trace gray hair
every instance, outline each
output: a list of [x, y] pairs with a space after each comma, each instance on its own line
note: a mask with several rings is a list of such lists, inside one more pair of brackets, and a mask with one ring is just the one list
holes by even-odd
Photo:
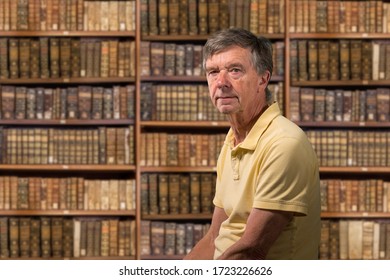
[[[263, 74], [267, 70], [272, 77], [273, 66], [272, 53], [272, 44], [267, 38], [260, 36], [258, 37], [249, 31], [241, 28], [231, 28], [218, 31], [211, 36], [207, 41], [203, 49], [203, 67], [205, 70], [206, 61], [212, 56], [232, 46], [238, 46], [245, 49], [250, 49], [252, 56], [251, 62], [259, 75]], [[266, 91], [266, 96], [267, 102], [272, 103], [273, 101], [273, 96], [267, 86]]]

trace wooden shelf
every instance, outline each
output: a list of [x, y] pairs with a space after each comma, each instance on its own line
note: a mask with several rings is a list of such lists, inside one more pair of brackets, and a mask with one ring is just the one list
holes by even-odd
[[202, 214], [179, 214], [153, 215], [144, 215], [143, 214], [142, 219], [147, 220], [175, 220], [179, 221], [184, 220], [207, 220], [207, 221], [211, 220], [212, 216], [211, 212], [210, 214], [200, 213]]
[[121, 216], [132, 217], [134, 218], [136, 214], [136, 210], [112, 210], [108, 211], [104, 210], [0, 210], [0, 216]]
[[[143, 41], [174, 41], [195, 42], [200, 42], [204, 43], [208, 39], [210, 35], [152, 35], [145, 35], [140, 39]], [[285, 38], [285, 34], [263, 34], [263, 36], [269, 39], [279, 39], [281, 40]]]
[[142, 255], [141, 258], [143, 260], [182, 260], [184, 257], [184, 255]]
[[70, 120], [66, 119], [62, 120], [56, 120], [34, 119], [21, 119], [5, 120], [0, 120], [0, 125], [21, 126], [79, 126], [93, 126], [104, 125], [115, 126], [132, 125], [136, 124], [134, 120], [126, 119], [116, 120], [112, 119], [100, 120], [90, 120], [92, 119], [86, 120], [74, 119]]
[[288, 36], [291, 39], [389, 39], [390, 35], [389, 33], [289, 33]]
[[[200, 76], [141, 76], [141, 81], [144, 82], [157, 82], [161, 83], [170, 82], [170, 83], [175, 82], [198, 82], [196, 83], [202, 82], [206, 83], [207, 81], [206, 77], [207, 76], [204, 75]], [[284, 81], [284, 77], [280, 76], [272, 76], [270, 82], [279, 82]]]
[[132, 165], [73, 165], [71, 164], [67, 165], [63, 164], [41, 165], [25, 165], [17, 164], [13, 165], [5, 164], [7, 165], [2, 164], [4, 165], [0, 165], [0, 171], [4, 170], [13, 171], [80, 171], [87, 172], [85, 171], [92, 172], [135, 172], [136, 167]]
[[390, 126], [390, 122], [338, 122], [334, 121], [320, 122], [304, 122], [300, 121], [302, 122], [296, 122], [297, 125], [301, 127], [323, 128], [330, 128], [334, 129], [335, 127], [340, 128], [389, 128]]
[[344, 81], [340, 80], [327, 80], [325, 81], [293, 81], [291, 82], [291, 86], [298, 87], [340, 87], [344, 88], [349, 87], [375, 86], [379, 86], [388, 87], [389, 85], [389, 81], [387, 80], [348, 80]]
[[131, 37], [129, 38], [137, 36], [135, 31], [66, 31], [68, 30], [60, 31], [55, 31], [49, 30], [51, 31], [0, 31], [0, 37]]
[[135, 83], [135, 77], [113, 77], [109, 78], [95, 77], [92, 78], [37, 78], [25, 79], [20, 78], [14, 79], [0, 79], [0, 84], [15, 84], [19, 85], [34, 84], [88, 84], [103, 84], [110, 83], [108, 84], [115, 83]]
[[141, 166], [140, 168], [141, 172], [148, 173], [152, 173], [156, 172], [161, 173], [167, 173], [171, 172], [178, 173], [183, 173], [200, 172], [204, 173], [205, 172], [216, 172], [216, 167], [212, 167], [208, 166], [202, 167], [178, 166], [180, 167], [174, 166], [170, 167], [170, 166], [161, 167], [157, 167]]
[[122, 256], [124, 257], [117, 256], [97, 257], [90, 256], [86, 256], [84, 257], [69, 257], [71, 258], [66, 257], [56, 258], [57, 257], [41, 258], [3, 258], [0, 260], [134, 260], [137, 258], [134, 256]]
[[359, 218], [363, 219], [368, 218], [390, 218], [390, 212], [386, 213], [380, 212], [368, 213], [370, 212], [322, 212], [321, 214], [321, 218]]
[[212, 128], [229, 128], [230, 124], [226, 121], [227, 122], [215, 121], [163, 121], [141, 121], [140, 125], [142, 126], [140, 127], [191, 127]]
[[368, 174], [390, 174], [390, 167], [320, 167], [320, 173], [335, 173], [344, 174], [363, 174], [361, 173]]

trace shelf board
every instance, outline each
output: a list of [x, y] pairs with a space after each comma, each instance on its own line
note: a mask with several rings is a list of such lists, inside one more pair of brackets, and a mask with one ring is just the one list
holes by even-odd
[[184, 257], [184, 255], [141, 255], [141, 260], [182, 260]]
[[78, 120], [73, 119], [71, 120], [67, 119], [55, 120], [33, 119], [18, 119], [8, 120], [0, 119], [0, 125], [9, 125], [16, 126], [14, 125], [23, 126], [48, 126], [59, 125], [63, 126], [66, 125], [85, 126], [108, 125], [112, 126], [119, 125], [134, 125], [134, 120], [126, 119], [117, 120], [111, 119], [91, 120], [93, 119], [84, 120], [76, 119]]
[[368, 173], [373, 174], [390, 173], [390, 167], [320, 167], [320, 173], [340, 173], [338, 174], [346, 173], [351, 174], [351, 173], [355, 174]]
[[120, 216], [135, 217], [135, 210], [96, 210], [0, 210], [0, 216]]
[[291, 39], [388, 39], [390, 35], [389, 33], [289, 33], [288, 37]]
[[0, 34], [1, 37], [133, 37], [137, 36], [135, 31], [70, 31], [66, 30], [60, 31], [56, 31], [50, 30], [52, 31], [1, 31]]
[[98, 257], [90, 256], [86, 256], [84, 257], [59, 257], [39, 258], [32, 258], [34, 257], [28, 258], [1, 258], [1, 260], [136, 260], [135, 256], [116, 256]]
[[140, 168], [141, 172], [148, 173], [152, 173], [157, 172], [162, 173], [166, 172], [167, 173], [173, 172], [178, 173], [183, 173], [200, 172], [204, 173], [205, 172], [216, 172], [216, 167], [207, 166], [203, 167], [180, 166], [165, 166], [163, 167], [159, 166], [155, 167], [145, 166], [141, 166]]
[[15, 84], [19, 85], [24, 84], [90, 84], [94, 84], [117, 83], [135, 83], [135, 77], [111, 77], [107, 78], [97, 77], [89, 78], [85, 77], [81, 78], [32, 78], [28, 79], [24, 78], [10, 79], [0, 79], [0, 84]]
[[0, 171], [6, 170], [13, 171], [72, 171], [105, 172], [115, 172], [113, 171], [122, 172], [134, 172], [136, 168], [134, 165], [76, 165], [68, 164], [70, 165], [60, 164], [45, 164], [37, 165], [33, 164], [29, 165], [23, 164], [17, 164], [13, 165], [9, 164], [2, 164], [0, 167]]
[[322, 212], [321, 214], [321, 218], [390, 218], [390, 212], [385, 213], [383, 212], [371, 212], [373, 213], [367, 212]]
[[329, 80], [325, 80], [327, 81], [291, 81], [291, 86], [298, 87], [298, 86], [311, 87], [340, 87], [344, 88], [346, 87], [350, 87], [375, 86], [381, 86], [388, 87], [389, 85], [389, 81], [387, 80], [333, 80], [335, 81]]
[[324, 128], [330, 128], [334, 129], [335, 127], [340, 128], [338, 127], [355, 128], [389, 128], [390, 126], [390, 122], [346, 122], [342, 121], [338, 122], [338, 121], [311, 122], [307, 122], [299, 121], [301, 122], [296, 122], [297, 125], [301, 127], [305, 127]]
[[219, 121], [141, 121], [140, 124], [141, 127], [192, 127], [213, 128], [220, 127], [223, 128], [229, 128], [230, 126], [229, 122]]
[[160, 215], [162, 214], [154, 215], [143, 215], [142, 218], [144, 220], [207, 220], [207, 221], [211, 220], [212, 216], [212, 214], [206, 214], [203, 213], [199, 214], [170, 214]]
[[[143, 35], [141, 39], [143, 41], [179, 41], [192, 42], [190, 41], [197, 42], [205, 42], [209, 38], [211, 34], [207, 34], [209, 35]], [[263, 34], [263, 36], [269, 39], [281, 39], [281, 40], [285, 38], [285, 36], [282, 32], [282, 34]]]
[[[206, 83], [207, 81], [206, 77], [205, 75], [197, 76], [165, 76], [161, 75], [163, 76], [141, 76], [141, 82], [161, 82], [159, 83], [168, 82], [202, 82]], [[270, 82], [279, 82], [284, 81], [284, 77], [282, 76], [272, 76]]]

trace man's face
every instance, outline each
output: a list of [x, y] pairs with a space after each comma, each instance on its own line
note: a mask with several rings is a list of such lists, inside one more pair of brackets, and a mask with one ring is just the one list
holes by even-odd
[[240, 113], [251, 118], [257, 111], [257, 109], [265, 104], [265, 99], [264, 88], [265, 90], [264, 80], [257, 73], [251, 62], [251, 54], [249, 50], [234, 46], [213, 55], [206, 62], [206, 72], [210, 95], [213, 104], [221, 113], [228, 114]]

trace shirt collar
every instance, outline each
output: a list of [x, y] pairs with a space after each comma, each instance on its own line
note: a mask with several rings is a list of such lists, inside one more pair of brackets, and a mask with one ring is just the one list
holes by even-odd
[[[265, 131], [268, 127], [272, 121], [272, 120], [281, 115], [281, 113], [277, 102], [275, 102], [265, 110], [258, 119], [242, 143], [239, 144], [236, 148], [238, 148], [250, 150], [254, 150], [261, 136]], [[230, 129], [227, 135], [226, 139], [230, 147], [233, 147], [234, 137], [232, 129]]]

